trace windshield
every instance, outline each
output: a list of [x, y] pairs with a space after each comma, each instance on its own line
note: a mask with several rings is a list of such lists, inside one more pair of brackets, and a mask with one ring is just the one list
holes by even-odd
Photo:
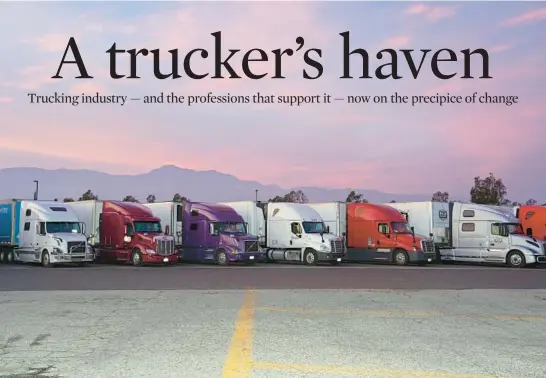
[[81, 226], [79, 222], [46, 222], [46, 231], [48, 234], [59, 233], [72, 233], [74, 229], [77, 233], [81, 233]]
[[160, 233], [163, 231], [162, 230], [160, 222], [152, 221], [135, 221], [134, 224], [135, 232], [138, 233]]
[[407, 222], [392, 222], [391, 225], [393, 233], [402, 234], [412, 233]]
[[318, 233], [326, 233], [326, 228], [323, 222], [303, 222], [302, 224], [305, 231], [305, 233], [309, 234]]
[[507, 223], [502, 225], [507, 228], [508, 234], [515, 234], [522, 235], [524, 234], [523, 229], [521, 224], [517, 223]]
[[214, 232], [217, 233], [227, 233], [234, 234], [232, 233], [245, 234], [246, 232], [246, 227], [245, 223], [239, 222], [215, 222], [217, 223], [213, 223], [214, 227]]

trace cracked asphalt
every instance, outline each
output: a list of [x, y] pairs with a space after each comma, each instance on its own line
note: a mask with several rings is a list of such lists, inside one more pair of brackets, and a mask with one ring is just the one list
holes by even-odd
[[[0, 333], [0, 378], [100, 378], [121, 377], [196, 378], [319, 377], [482, 378], [503, 377], [542, 378], [546, 377], [546, 288], [520, 289], [521, 285], [536, 286], [537, 277], [546, 278], [546, 271], [472, 267], [443, 270], [439, 289], [428, 289], [441, 270], [419, 269], [420, 280], [404, 289], [400, 283], [417, 276], [416, 271], [394, 267], [345, 268], [354, 284], [358, 273], [364, 278], [358, 288], [334, 289], [333, 282], [342, 275], [343, 268], [280, 267], [276, 269], [178, 267], [148, 270], [119, 267], [48, 269], [4, 266], [0, 268]], [[153, 282], [164, 290], [126, 290], [128, 276], [130, 282]], [[292, 285], [298, 289], [266, 288], [274, 273], [281, 285]], [[102, 277], [111, 289], [87, 290], [79, 288], [98, 286], [93, 280]], [[483, 289], [501, 281], [516, 288]], [[229, 277], [233, 281], [225, 285], [242, 289], [224, 290], [220, 281]], [[263, 279], [260, 284], [249, 285], [259, 270]], [[191, 279], [198, 290], [182, 289]], [[3, 291], [6, 277], [13, 281], [8, 289]], [[369, 276], [382, 281], [369, 286]], [[488, 282], [469, 281], [475, 275]], [[65, 279], [47, 280], [54, 273]], [[116, 278], [123, 290], [115, 289]], [[24, 283], [32, 272], [34, 280]], [[172, 271], [180, 274], [177, 282]], [[62, 281], [66, 289], [58, 290]], [[316, 289], [320, 281], [325, 287]]]

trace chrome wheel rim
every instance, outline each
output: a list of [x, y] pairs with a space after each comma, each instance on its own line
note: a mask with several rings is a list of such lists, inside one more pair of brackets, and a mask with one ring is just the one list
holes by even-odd
[[140, 255], [138, 253], [134, 253], [133, 256], [133, 262], [136, 266], [137, 265], [140, 263]]
[[218, 262], [220, 265], [224, 265], [226, 263], [227, 259], [227, 258], [226, 254], [222, 252], [223, 253], [219, 253], [218, 258]]
[[517, 254], [515, 254], [511, 256], [510, 261], [512, 265], [517, 266], [521, 265], [522, 261], [522, 257]]
[[312, 253], [308, 253], [306, 257], [306, 260], [308, 264], [310, 264], [314, 263], [315, 257], [314, 259], [314, 254]]
[[405, 264], [406, 259], [404, 255], [405, 254], [399, 253], [396, 255], [396, 259], [397, 263], [401, 264]]

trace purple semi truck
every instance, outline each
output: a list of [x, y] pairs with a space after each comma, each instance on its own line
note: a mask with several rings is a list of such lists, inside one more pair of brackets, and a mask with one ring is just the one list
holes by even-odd
[[219, 265], [227, 265], [232, 262], [252, 263], [263, 260], [265, 256], [263, 251], [260, 247], [256, 236], [248, 234], [246, 225], [242, 217], [233, 209], [229, 206], [211, 203], [189, 202], [176, 202], [170, 201], [144, 204], [152, 211], [154, 216], [160, 219], [166, 235], [172, 234], [175, 238], [175, 246], [178, 251], [179, 261], [198, 262], [213, 262]]

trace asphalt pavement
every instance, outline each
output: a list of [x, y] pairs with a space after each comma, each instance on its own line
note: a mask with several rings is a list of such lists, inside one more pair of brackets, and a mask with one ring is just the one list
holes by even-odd
[[0, 290], [150, 290], [175, 290], [179, 289], [206, 290], [285, 289], [371, 289], [422, 290], [445, 289], [546, 289], [546, 269], [512, 269], [503, 267], [483, 266], [454, 266], [432, 265], [422, 267], [414, 266], [399, 267], [399, 266], [357, 264], [337, 266], [305, 266], [285, 264], [264, 264], [252, 266], [227, 266], [178, 264], [171, 266], [150, 266], [140, 267], [113, 265], [93, 265], [86, 267], [59, 267], [46, 269], [39, 266], [19, 265], [0, 265]]
[[363, 265], [308, 267], [281, 264], [249, 267], [220, 267], [182, 264], [168, 267], [94, 266], [82, 268], [65, 267], [48, 269], [23, 265], [0, 266], [0, 378], [139, 378], [250, 378], [365, 377], [404, 378], [545, 378], [546, 369], [546, 270], [467, 266], [402, 267]]

